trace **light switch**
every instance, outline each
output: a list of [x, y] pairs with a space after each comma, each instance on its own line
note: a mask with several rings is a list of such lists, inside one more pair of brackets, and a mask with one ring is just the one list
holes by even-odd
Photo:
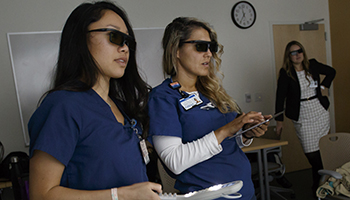
[[251, 101], [251, 94], [250, 93], [246, 93], [245, 95], [245, 99], [246, 103], [250, 103]]

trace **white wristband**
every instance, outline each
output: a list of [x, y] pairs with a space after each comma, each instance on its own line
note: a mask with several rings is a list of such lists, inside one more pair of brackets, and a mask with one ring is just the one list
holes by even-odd
[[118, 200], [117, 189], [118, 188], [112, 188], [111, 191], [112, 200]]

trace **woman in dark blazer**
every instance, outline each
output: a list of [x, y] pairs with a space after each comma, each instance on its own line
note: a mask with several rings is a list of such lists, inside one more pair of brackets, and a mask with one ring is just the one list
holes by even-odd
[[[276, 113], [285, 110], [285, 116], [292, 120], [298, 137], [302, 145], [305, 154], [312, 167], [313, 175], [313, 184], [312, 188], [315, 192], [319, 183], [319, 176], [317, 171], [323, 168], [318, 145], [320, 138], [328, 133], [330, 128], [330, 119], [328, 109], [330, 103], [327, 96], [322, 96], [321, 90], [329, 88], [335, 76], [335, 70], [329, 66], [320, 63], [314, 59], [308, 60], [304, 47], [298, 41], [290, 41], [286, 47], [284, 57], [283, 66], [280, 70], [278, 79], [276, 99], [275, 109]], [[277, 124], [276, 131], [279, 136], [282, 131], [283, 114], [276, 118]], [[320, 75], [326, 75], [321, 83]]]

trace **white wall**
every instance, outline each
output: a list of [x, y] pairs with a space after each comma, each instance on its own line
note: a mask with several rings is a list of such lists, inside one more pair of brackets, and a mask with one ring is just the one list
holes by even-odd
[[[223, 44], [225, 53], [222, 57], [222, 70], [225, 74], [224, 86], [230, 95], [237, 101], [244, 111], [254, 110], [269, 114], [274, 112], [275, 84], [276, 80], [275, 76], [274, 56], [272, 38], [272, 24], [297, 24], [316, 19], [324, 18], [325, 29], [329, 34], [329, 23], [328, 0], [250, 0], [257, 12], [257, 19], [253, 27], [247, 30], [241, 30], [232, 23], [230, 14], [233, 6], [238, 1], [227, 0], [117, 0], [118, 4], [122, 6], [127, 12], [134, 28], [164, 27], [176, 17], [181, 16], [193, 16], [209, 22], [218, 33], [219, 42]], [[25, 147], [22, 133], [10, 58], [6, 33], [13, 32], [54, 31], [61, 30], [68, 16], [75, 7], [84, 1], [82, 0], [4, 0], [0, 8], [0, 84], [1, 88], [0, 95], [0, 140], [5, 146], [6, 154], [12, 151], [23, 151], [27, 152], [29, 148]], [[328, 64], [331, 64], [330, 41], [326, 40]], [[245, 93], [250, 93], [252, 97], [252, 103], [245, 103]], [[262, 97], [262, 102], [255, 102], [255, 96], [259, 92]]]

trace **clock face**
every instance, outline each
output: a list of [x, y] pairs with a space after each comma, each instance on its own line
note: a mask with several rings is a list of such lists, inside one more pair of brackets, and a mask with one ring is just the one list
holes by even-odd
[[254, 8], [249, 2], [245, 1], [241, 1], [237, 3], [236, 3], [232, 9], [231, 13], [231, 17], [235, 25], [242, 29], [246, 29], [250, 27], [255, 23], [256, 17], [256, 12]]

